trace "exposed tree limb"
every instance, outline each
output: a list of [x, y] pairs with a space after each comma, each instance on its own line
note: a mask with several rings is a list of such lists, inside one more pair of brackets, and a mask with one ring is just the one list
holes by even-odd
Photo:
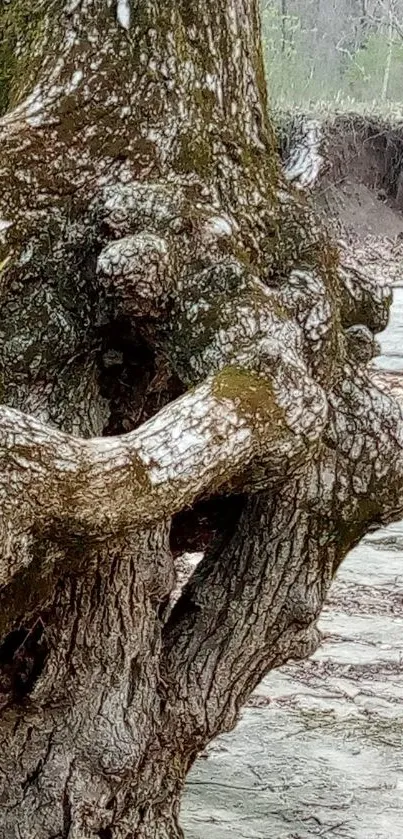
[[325, 162], [322, 152], [323, 137], [319, 120], [302, 118], [296, 119], [292, 130], [287, 140], [287, 150], [285, 156], [283, 168], [286, 179], [292, 183], [299, 189], [311, 189], [316, 184]]
[[[248, 502], [238, 526], [227, 545], [218, 544], [200, 563], [176, 603], [165, 630], [166, 658], [162, 661], [169, 687], [185, 672], [187, 689], [179, 713], [178, 724], [184, 726], [184, 736], [214, 736], [215, 730], [233, 727], [248, 685], [259, 682], [262, 671], [303, 655], [320, 640], [315, 626], [322, 604], [339, 563], [364, 534], [370, 521], [380, 526], [403, 514], [403, 415], [395, 400], [375, 386], [365, 372], [358, 374], [346, 367], [344, 378], [330, 397], [330, 420], [324, 435], [325, 445], [315, 452], [300, 474], [289, 481], [275, 493], [264, 493]], [[379, 494], [379, 481], [383, 482], [383, 491]], [[200, 729], [201, 717], [205, 728]]]
[[[263, 379], [236, 368], [226, 369], [169, 405], [139, 429], [122, 437], [80, 440], [46, 426], [33, 418], [5, 407], [0, 408], [0, 443], [3, 493], [3, 544], [6, 548], [0, 578], [3, 585], [20, 566], [13, 557], [13, 541], [5, 539], [5, 533], [31, 528], [75, 536], [84, 535], [104, 540], [119, 530], [135, 530], [153, 523], [192, 503], [197, 496], [226, 486], [257, 458], [265, 463], [268, 476], [279, 477], [296, 463], [311, 441], [318, 437], [326, 412], [326, 403], [322, 401], [322, 420], [317, 408], [313, 408], [311, 429], [307, 424], [307, 413], [301, 405], [299, 433], [295, 421], [297, 415], [293, 410], [294, 426], [287, 425], [286, 411], [271, 384]], [[308, 383], [301, 395], [309, 401], [316, 395]]]

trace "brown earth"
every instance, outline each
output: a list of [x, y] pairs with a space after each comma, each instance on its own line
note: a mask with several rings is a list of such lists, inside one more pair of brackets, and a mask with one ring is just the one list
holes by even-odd
[[370, 120], [357, 116], [345, 115], [324, 122], [323, 129], [325, 137], [323, 153], [327, 161], [314, 192], [314, 202], [334, 235], [335, 229], [345, 243], [367, 262], [375, 264], [379, 261], [393, 284], [403, 283], [403, 125], [392, 125], [387, 122]]

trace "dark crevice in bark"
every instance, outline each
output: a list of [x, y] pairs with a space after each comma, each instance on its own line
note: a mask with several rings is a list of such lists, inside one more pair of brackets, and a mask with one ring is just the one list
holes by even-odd
[[230, 538], [236, 527], [246, 502], [246, 495], [232, 495], [214, 496], [208, 499], [204, 499], [195, 504], [192, 508], [184, 510], [172, 517], [170, 536], [170, 545], [172, 554], [176, 557], [186, 552], [203, 552], [213, 545], [221, 544]]
[[33, 771], [29, 773], [27, 777], [21, 784], [21, 786], [24, 791], [31, 785], [35, 783], [37, 779], [40, 775], [43, 765], [43, 761], [41, 758]]
[[153, 416], [164, 406], [184, 392], [184, 387], [169, 365], [168, 361], [157, 349], [155, 339], [155, 326], [150, 320], [134, 324], [124, 317], [113, 321], [100, 329], [101, 346], [99, 362], [100, 393], [109, 402], [110, 416], [104, 431], [104, 435], [117, 435], [131, 431]]
[[0, 646], [0, 704], [19, 703], [31, 692], [43, 669], [49, 652], [44, 621], [39, 617], [29, 626], [22, 626], [8, 633], [3, 640]]
[[[126, 699], [127, 708], [131, 706], [135, 697], [141, 675], [141, 665], [136, 656], [131, 659], [128, 679], [127, 692], [127, 701]], [[113, 806], [111, 802], [110, 806]]]
[[71, 803], [68, 790], [66, 785], [63, 792], [63, 828], [62, 839], [68, 839], [70, 831], [72, 824], [72, 812]]

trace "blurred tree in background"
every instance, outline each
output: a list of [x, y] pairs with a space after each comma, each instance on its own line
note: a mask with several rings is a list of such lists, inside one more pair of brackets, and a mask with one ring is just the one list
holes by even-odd
[[275, 99], [302, 103], [321, 100], [376, 102], [401, 101], [403, 97], [403, 0], [262, 0], [263, 32], [270, 87]]

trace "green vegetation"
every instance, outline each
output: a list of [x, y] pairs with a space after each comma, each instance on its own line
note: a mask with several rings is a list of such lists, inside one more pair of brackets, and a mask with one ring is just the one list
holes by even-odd
[[391, 23], [382, 5], [377, 17], [373, 16], [366, 20], [346, 15], [346, 7], [342, 0], [336, 0], [331, 4], [321, 0], [315, 5], [309, 0], [297, 3], [292, 0], [261, 0], [265, 59], [271, 100], [281, 104], [306, 104], [320, 101], [331, 102], [348, 109], [359, 103], [386, 108], [392, 103], [403, 102], [403, 2], [399, 8], [402, 19], [400, 28], [398, 16]]

